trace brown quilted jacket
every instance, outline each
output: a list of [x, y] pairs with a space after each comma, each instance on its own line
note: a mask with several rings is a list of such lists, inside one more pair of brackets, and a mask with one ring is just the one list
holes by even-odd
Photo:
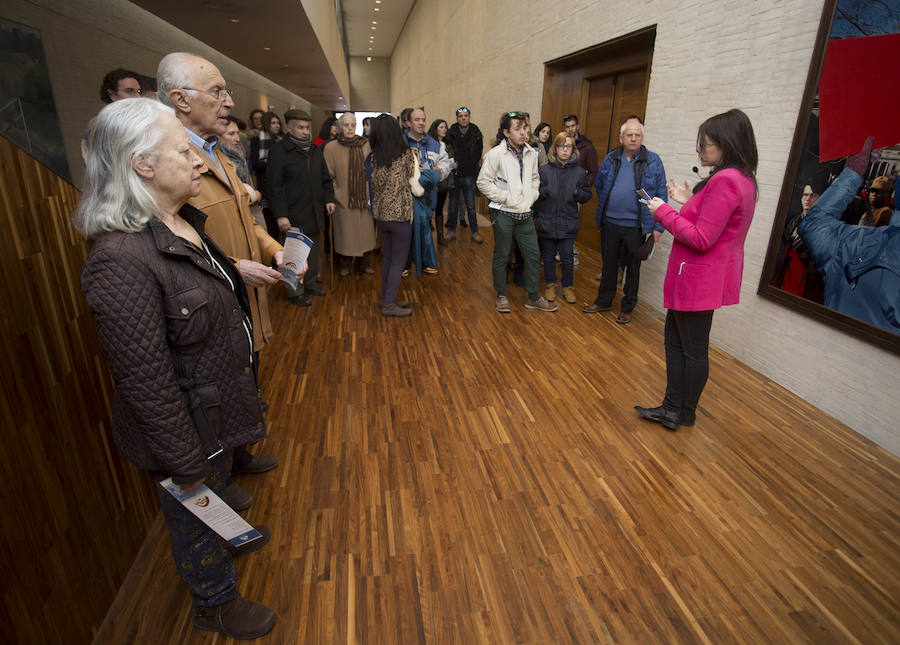
[[187, 204], [180, 214], [193, 225], [236, 286], [236, 294], [202, 254], [192, 249], [161, 222], [155, 220], [141, 233], [110, 232], [97, 237], [80, 275], [82, 288], [93, 315], [115, 384], [111, 429], [115, 442], [128, 459], [158, 479], [170, 476], [180, 485], [200, 480], [208, 471], [207, 457], [218, 450], [261, 440], [265, 435], [251, 363], [251, 343], [243, 322], [249, 319], [249, 304], [242, 280], [227, 256], [203, 232], [205, 215]]

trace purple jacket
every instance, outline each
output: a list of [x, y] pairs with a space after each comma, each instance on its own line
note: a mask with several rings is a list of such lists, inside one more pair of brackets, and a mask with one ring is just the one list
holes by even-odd
[[739, 303], [743, 264], [743, 246], [755, 210], [756, 192], [754, 181], [736, 169], [729, 168], [717, 172], [698, 193], [692, 196], [679, 212], [667, 204], [662, 204], [653, 215], [675, 238], [669, 260], [664, 286], [664, 307], [682, 311], [703, 311]]

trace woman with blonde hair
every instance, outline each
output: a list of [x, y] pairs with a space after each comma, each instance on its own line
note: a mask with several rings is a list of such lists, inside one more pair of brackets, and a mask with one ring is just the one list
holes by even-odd
[[559, 254], [562, 276], [563, 296], [567, 303], [576, 303], [574, 287], [574, 241], [580, 228], [579, 205], [590, 200], [592, 188], [588, 185], [586, 171], [577, 164], [578, 154], [574, 138], [561, 131], [553, 140], [549, 151], [547, 164], [539, 168], [540, 183], [539, 196], [535, 206], [535, 226], [539, 237], [544, 268], [545, 286], [545, 298], [551, 302], [555, 301], [557, 288], [555, 256]]

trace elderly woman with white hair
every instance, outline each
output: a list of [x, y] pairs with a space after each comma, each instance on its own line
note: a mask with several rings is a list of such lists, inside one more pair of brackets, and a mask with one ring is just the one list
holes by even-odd
[[[93, 120], [86, 137], [86, 185], [75, 215], [75, 226], [94, 242], [81, 274], [82, 288], [93, 315], [115, 384], [112, 417], [112, 437], [125, 456], [157, 482], [168, 479], [185, 491], [204, 483], [217, 494], [225, 487], [233, 447], [261, 440], [265, 435], [251, 363], [252, 327], [246, 288], [234, 264], [204, 232], [205, 215], [185, 203], [199, 192], [201, 160], [192, 150], [185, 130], [167, 106], [143, 99], [129, 99], [110, 104]], [[245, 639], [263, 636], [277, 620], [273, 610], [239, 596], [234, 556], [257, 549], [269, 539], [266, 527], [256, 527], [262, 536], [239, 547], [230, 546], [162, 487], [158, 488], [176, 567], [193, 598], [195, 627]]]
[[340, 130], [336, 139], [323, 149], [323, 155], [333, 182], [336, 204], [333, 220], [334, 251], [341, 256], [340, 276], [347, 276], [351, 272], [354, 258], [361, 257], [361, 269], [370, 274], [374, 273], [371, 251], [376, 247], [375, 225], [373, 217], [368, 208], [367, 184], [364, 161], [371, 149], [368, 139], [355, 134], [356, 118], [352, 112], [346, 112], [339, 119]]

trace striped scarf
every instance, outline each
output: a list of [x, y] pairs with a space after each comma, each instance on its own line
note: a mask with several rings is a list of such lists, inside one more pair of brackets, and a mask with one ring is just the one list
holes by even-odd
[[349, 149], [349, 176], [348, 180], [349, 208], [354, 209], [368, 209], [368, 203], [366, 185], [366, 176], [364, 168], [364, 158], [362, 149], [367, 140], [361, 136], [355, 136], [351, 138], [346, 138], [340, 133], [336, 139], [339, 144], [345, 146]]

